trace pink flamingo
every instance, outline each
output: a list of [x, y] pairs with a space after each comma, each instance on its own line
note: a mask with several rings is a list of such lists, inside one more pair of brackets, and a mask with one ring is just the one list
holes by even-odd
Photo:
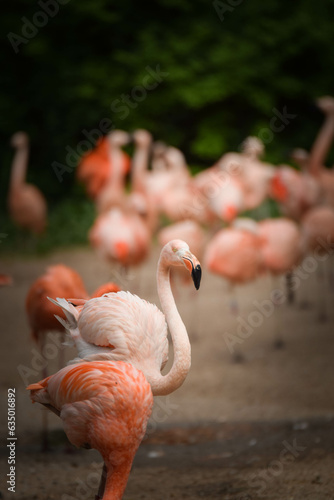
[[284, 274], [290, 271], [300, 262], [302, 255], [301, 234], [298, 225], [293, 221], [286, 218], [278, 218], [274, 219], [266, 219], [257, 223], [257, 233], [261, 241], [261, 252], [264, 268], [274, 275]]
[[[185, 267], [192, 276], [196, 289], [200, 287], [201, 267], [196, 257], [190, 253], [188, 244], [181, 240], [172, 240], [161, 251], [157, 272], [157, 287], [159, 297], [164, 314], [155, 306], [128, 292], [120, 292], [93, 299], [86, 302], [79, 301], [80, 308], [74, 306], [68, 301], [59, 298], [56, 303], [62, 308], [68, 319], [68, 327], [78, 349], [79, 358], [73, 361], [121, 360], [131, 363], [134, 367], [143, 372], [151, 387], [153, 395], [167, 395], [182, 385], [190, 369], [191, 359], [190, 344], [186, 328], [177, 310], [170, 285], [170, 268], [174, 266]], [[167, 361], [168, 355], [167, 324], [170, 331], [174, 352], [174, 362], [167, 375], [162, 375], [161, 370]]]
[[33, 402], [38, 402], [59, 416], [62, 420], [66, 434], [70, 442], [77, 447], [94, 448], [100, 452], [104, 461], [104, 465], [97, 500], [120, 500], [123, 496], [126, 486], [135, 454], [144, 436], [153, 403], [152, 391], [142, 372], [129, 364], [121, 361], [115, 362], [110, 361], [106, 362], [97, 361], [92, 363], [81, 363], [75, 366], [67, 366], [55, 374], [37, 383], [29, 385], [30, 395]]
[[130, 209], [112, 208], [112, 209], [98, 216], [93, 225], [89, 233], [89, 239], [92, 246], [102, 258], [114, 264], [118, 262], [124, 269], [138, 265], [146, 259], [150, 251], [151, 239], [151, 233], [147, 223], [143, 221], [139, 214]]
[[179, 149], [170, 146], [166, 149], [164, 157], [165, 159], [170, 183], [166, 185], [161, 197], [161, 210], [171, 221], [176, 222], [190, 218], [193, 219], [200, 219], [201, 214], [193, 212], [193, 199], [196, 194], [193, 187], [192, 180], [184, 155]]
[[[60, 312], [58, 307], [48, 300], [48, 296], [55, 299], [56, 297], [89, 299], [89, 295], [79, 274], [71, 268], [61, 264], [48, 267], [45, 273], [34, 281], [28, 291], [26, 299], [26, 311], [33, 340], [38, 344], [42, 355], [44, 355], [44, 348], [48, 332], [55, 331], [60, 332], [61, 336], [61, 342], [63, 342], [65, 330], [56, 318], [56, 314], [65, 320], [64, 313]], [[92, 295], [92, 297], [100, 296], [104, 293], [120, 291], [119, 287], [113, 283], [106, 283], [97, 289]], [[47, 422], [44, 418], [43, 425], [42, 446], [44, 450], [48, 449], [47, 428]], [[59, 369], [64, 366], [63, 348], [59, 349]], [[47, 377], [47, 364], [44, 365], [42, 376]]]
[[309, 172], [313, 175], [318, 175], [323, 167], [324, 163], [334, 137], [334, 98], [329, 96], [318, 98], [317, 103], [318, 107], [325, 113], [326, 117], [325, 121], [311, 149], [308, 165]]
[[318, 99], [317, 103], [320, 108], [326, 115], [326, 119], [316, 138], [309, 154], [303, 149], [297, 149], [293, 151], [292, 158], [302, 169], [301, 173], [287, 166], [280, 167], [272, 182], [272, 196], [277, 200], [281, 202], [284, 213], [298, 220], [306, 214], [308, 210], [314, 207], [319, 203], [324, 201], [334, 207], [334, 177], [333, 173], [324, 167], [324, 162], [334, 136], [334, 100], [331, 96]]
[[[235, 294], [235, 286], [241, 284], [246, 283], [255, 279], [263, 272], [263, 268], [260, 250], [260, 241], [256, 233], [256, 223], [250, 219], [236, 219], [235, 223], [236, 227], [225, 228], [217, 232], [208, 244], [205, 251], [204, 258], [205, 265], [210, 272], [219, 276], [227, 280], [232, 286], [232, 290]], [[230, 301], [231, 313], [236, 316], [239, 312], [239, 307], [235, 298]], [[237, 362], [242, 361], [243, 358], [239, 351], [235, 350], [232, 358]]]
[[242, 226], [225, 228], [217, 232], [208, 244], [205, 252], [204, 261], [206, 266], [212, 273], [220, 275], [232, 283], [237, 284], [241, 284], [256, 279], [262, 270], [262, 260], [259, 251], [260, 243], [256, 233], [253, 229], [254, 221], [249, 220], [249, 228], [242, 224]]
[[13, 280], [11, 276], [4, 274], [0, 274], [0, 286], [7, 286], [12, 284], [13, 282]]
[[119, 206], [124, 202], [125, 196], [125, 177], [128, 170], [128, 156], [122, 149], [122, 147], [128, 144], [131, 138], [129, 134], [121, 130], [114, 130], [108, 134], [107, 139], [109, 146], [109, 160], [110, 170], [109, 177], [97, 195], [95, 200], [98, 213], [103, 213], [115, 206]]
[[139, 129], [132, 134], [133, 141], [135, 145], [135, 149], [132, 161], [131, 190], [131, 194], [128, 196], [127, 205], [143, 219], [152, 233], [156, 229], [158, 222], [158, 211], [154, 203], [154, 201], [147, 190], [146, 181], [148, 174], [148, 169], [152, 140], [151, 134], [145, 130]]
[[274, 199], [279, 202], [282, 213], [286, 216], [298, 221], [310, 209], [318, 204], [321, 196], [321, 191], [319, 182], [311, 175], [306, 172], [301, 172], [287, 165], [277, 167], [277, 171], [272, 180], [270, 190], [270, 196]]
[[[326, 285], [325, 278], [326, 273], [324, 268], [326, 257], [322, 256], [325, 254], [331, 255], [334, 248], [334, 209], [329, 206], [320, 206], [308, 211], [301, 221], [304, 249], [305, 253], [310, 253], [314, 254], [318, 262], [318, 271], [317, 275], [318, 289], [318, 320], [322, 322], [327, 320], [326, 293], [323, 299], [323, 289]], [[329, 280], [332, 287], [332, 269], [330, 269]]]
[[213, 213], [225, 222], [230, 223], [242, 212], [246, 210], [253, 209], [260, 205], [268, 195], [271, 181], [276, 169], [269, 164], [260, 161], [259, 157], [263, 152], [263, 145], [261, 141], [254, 137], [248, 137], [243, 144], [241, 153], [226, 153], [214, 166], [199, 174], [195, 178], [194, 183], [202, 195], [207, 198], [207, 204]]
[[167, 147], [167, 146], [164, 142], [160, 141], [155, 141], [152, 145], [152, 152], [151, 163], [152, 171], [154, 172], [162, 171], [167, 169], [167, 166], [165, 158], [165, 154]]
[[[87, 193], [90, 198], [95, 201], [114, 176], [114, 168], [113, 161], [116, 160], [117, 164], [121, 161], [122, 174], [124, 178], [130, 168], [130, 157], [120, 148], [126, 143], [126, 133], [122, 131], [114, 130], [100, 140], [94, 149], [83, 156], [79, 163], [76, 171], [78, 180], [84, 184]], [[118, 180], [119, 171], [117, 166], [116, 174]]]
[[[157, 236], [160, 247], [164, 246], [171, 240], [184, 238], [187, 242], [195, 255], [201, 260], [203, 255], [206, 238], [205, 232], [199, 224], [192, 220], [185, 220], [167, 226], [159, 231]], [[174, 276], [180, 277], [181, 281], [186, 285], [191, 284], [191, 277], [187, 269], [179, 267], [176, 267], [171, 270], [171, 282], [175, 285]], [[197, 335], [194, 332], [198, 323], [198, 318], [197, 313], [199, 312], [199, 308], [194, 305], [194, 310], [191, 314], [191, 325], [189, 326], [189, 330], [193, 339]], [[192, 301], [196, 300], [192, 296], [188, 298]]]
[[12, 165], [9, 194], [8, 199], [8, 206], [11, 217], [17, 225], [30, 231], [37, 234], [41, 234], [45, 229], [47, 221], [47, 206], [45, 198], [41, 192], [36, 186], [26, 183], [26, 176], [28, 163], [29, 147], [29, 142], [27, 134], [23, 132], [18, 132], [12, 136], [11, 144], [16, 150]]
[[332, 171], [327, 169], [324, 165], [325, 160], [333, 140], [334, 134], [334, 97], [326, 96], [317, 100], [318, 107], [325, 113], [326, 117], [324, 124], [320, 130], [311, 150], [308, 163], [308, 172], [319, 180], [325, 198], [324, 202], [334, 207], [334, 175]]
[[262, 162], [259, 158], [263, 155], [264, 149], [263, 143], [256, 137], [248, 137], [242, 144], [242, 149], [240, 154], [236, 153], [227, 153], [218, 161], [217, 166], [230, 174], [234, 182], [238, 182], [242, 193], [243, 205], [239, 209], [251, 210], [259, 206], [267, 197], [269, 193], [270, 183], [275, 173], [275, 168], [268, 163]]
[[151, 233], [156, 224], [156, 212], [146, 191], [144, 181], [148, 164], [148, 159], [151, 140], [151, 136], [146, 130], [138, 130], [133, 135], [136, 145], [133, 161], [132, 176], [132, 193], [126, 196], [124, 190], [119, 190], [118, 204], [112, 208], [101, 213], [97, 218], [89, 234], [89, 238], [92, 245], [105, 260], [120, 264], [123, 270], [127, 269], [131, 266], [136, 266], [143, 262], [149, 254], [151, 243]]
[[[271, 275], [271, 289], [279, 288], [273, 281], [272, 277], [277, 276], [286, 275], [287, 286], [288, 290], [288, 300], [291, 304], [294, 300], [293, 291], [291, 288], [291, 280], [293, 268], [299, 264], [303, 255], [303, 250], [300, 230], [297, 224], [293, 221], [286, 218], [278, 218], [274, 219], [266, 219], [257, 223], [257, 234], [261, 242], [260, 249], [261, 256], [264, 268]], [[279, 349], [285, 345], [281, 337], [280, 324], [276, 321], [275, 337], [274, 346]]]

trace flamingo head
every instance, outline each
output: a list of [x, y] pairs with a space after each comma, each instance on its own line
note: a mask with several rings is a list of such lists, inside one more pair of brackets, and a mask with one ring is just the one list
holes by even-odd
[[122, 130], [112, 130], [108, 135], [108, 140], [110, 145], [115, 147], [120, 148], [130, 143], [131, 141], [131, 135], [128, 133]]
[[102, 285], [94, 291], [90, 298], [93, 298], [100, 297], [105, 294], [108, 293], [116, 293], [122, 289], [119, 286], [113, 282], [108, 282]]
[[253, 158], [258, 158], [262, 156], [264, 152], [264, 147], [263, 143], [260, 139], [256, 137], [251, 136], [246, 138], [242, 144], [241, 148], [243, 153]]
[[168, 264], [172, 266], [184, 266], [188, 271], [191, 275], [196, 290], [198, 290], [200, 286], [201, 278], [202, 273], [201, 266], [197, 258], [190, 252], [188, 244], [181, 240], [173, 240], [166, 244], [161, 253], [162, 257], [167, 257]]
[[326, 114], [333, 114], [334, 112], [334, 98], [330, 96], [323, 96], [325, 97], [318, 98], [316, 101], [317, 106]]
[[147, 130], [141, 129], [137, 129], [139, 130], [134, 131], [131, 135], [132, 140], [135, 142], [136, 146], [140, 147], [144, 147], [146, 148], [150, 146], [152, 141], [152, 136]]
[[309, 159], [309, 154], [305, 149], [301, 148], [297, 148], [293, 149], [290, 156], [292, 160], [296, 162], [299, 166], [303, 166], [306, 165]]
[[165, 152], [165, 153], [164, 157], [168, 167], [174, 169], [172, 168], [178, 169], [187, 168], [185, 158], [182, 152], [178, 149], [174, 147], [168, 147]]
[[20, 132], [22, 131], [15, 133], [11, 138], [11, 146], [15, 148], [23, 148], [27, 146], [28, 144], [28, 135], [24, 132]]

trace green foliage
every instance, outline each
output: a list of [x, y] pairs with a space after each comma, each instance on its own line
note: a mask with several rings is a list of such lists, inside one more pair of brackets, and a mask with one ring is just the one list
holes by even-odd
[[[75, 183], [75, 171], [65, 175], [63, 183], [59, 183], [51, 166], [53, 161], [65, 163], [67, 145], [77, 151], [78, 144], [85, 139], [83, 131], [97, 128], [102, 118], [110, 118], [115, 127], [130, 130], [140, 127], [148, 128], [155, 137], [180, 147], [191, 164], [208, 166], [226, 151], [237, 150], [246, 136], [270, 127], [274, 107], [281, 111], [284, 106], [297, 117], [266, 144], [266, 159], [275, 163], [288, 162], [290, 148], [299, 146], [309, 149], [323, 118], [314, 105], [314, 98], [333, 93], [334, 61], [332, 57], [334, 2], [330, 0], [319, 2], [308, 0], [287, 3], [276, 0], [265, 2], [258, 0], [235, 2], [206, 2], [199, 0], [150, 0], [140, 3], [129, 0], [114, 3], [110, 0], [71, 0], [59, 7], [59, 12], [29, 40], [19, 45], [16, 55], [8, 38], [9, 32], [22, 36], [23, 16], [32, 22], [37, 11], [41, 11], [40, 3], [29, 0], [17, 0], [15, 4], [8, 2], [3, 5], [0, 23], [2, 30], [2, 70], [0, 78], [0, 148], [1, 162], [0, 185], [2, 205], [4, 210], [12, 152], [8, 144], [11, 134], [20, 129], [26, 130], [31, 137], [31, 154], [28, 178], [42, 189], [51, 205], [72, 196]], [[143, 92], [137, 89], [146, 81], [153, 88], [154, 79], [147, 72], [158, 68], [165, 74], [153, 89]], [[225, 12], [221, 22], [217, 10], [223, 3]]]

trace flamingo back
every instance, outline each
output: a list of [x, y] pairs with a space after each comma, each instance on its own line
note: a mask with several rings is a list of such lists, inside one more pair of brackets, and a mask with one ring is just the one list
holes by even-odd
[[125, 360], [131, 363], [139, 369], [143, 369], [144, 373], [146, 368], [160, 370], [166, 364], [168, 357], [167, 325], [163, 313], [154, 305], [141, 299], [137, 296], [127, 292], [122, 292], [106, 294], [101, 297], [92, 299], [86, 302], [78, 319], [78, 329], [83, 340], [95, 346], [107, 347], [108, 351], [104, 348], [102, 356], [106, 354], [108, 359], [117, 360]]

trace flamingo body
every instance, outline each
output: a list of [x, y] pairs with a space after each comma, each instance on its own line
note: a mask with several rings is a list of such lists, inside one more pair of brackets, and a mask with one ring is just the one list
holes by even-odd
[[38, 234], [42, 233], [45, 229], [47, 221], [47, 204], [45, 198], [41, 192], [36, 186], [26, 183], [26, 174], [28, 163], [28, 154], [29, 142], [27, 134], [18, 131], [12, 138], [11, 144], [16, 150], [12, 166], [11, 179], [8, 200], [8, 207], [11, 217], [15, 224], [34, 233]]
[[233, 283], [243, 283], [254, 279], [258, 276], [262, 269], [262, 263], [259, 248], [260, 246], [258, 236], [251, 231], [235, 228], [227, 228], [219, 231], [208, 244], [205, 252], [204, 259], [206, 266], [212, 273], [220, 275]]
[[64, 315], [59, 310], [55, 305], [48, 300], [48, 297], [54, 298], [59, 297], [69, 298], [73, 297], [78, 298], [88, 298], [88, 294], [81, 278], [79, 274], [69, 267], [60, 264], [58, 265], [50, 266], [45, 273], [32, 284], [28, 292], [26, 299], [26, 310], [30, 327], [32, 331], [32, 337], [37, 341], [41, 335], [50, 330], [62, 330], [61, 326], [54, 315], [60, 313], [60, 316], [65, 319]]
[[308, 211], [301, 221], [305, 250], [308, 251], [312, 251], [324, 247], [324, 243], [334, 248], [334, 212], [333, 208], [326, 206], [320, 206]]
[[134, 456], [144, 436], [153, 403], [153, 398], [150, 386], [141, 372], [129, 364], [122, 362], [106, 362], [98, 361], [93, 363], [84, 363], [74, 366], [67, 366], [55, 374], [35, 384], [31, 384], [27, 389], [31, 391], [31, 399], [48, 407], [57, 413], [63, 421], [64, 429], [70, 442], [78, 447], [92, 447], [100, 452], [107, 468], [107, 476], [103, 500], [120, 500], [124, 492]]
[[150, 247], [150, 232], [147, 225], [137, 213], [126, 213], [118, 208], [113, 208], [107, 212], [99, 215], [90, 231], [89, 238], [92, 245], [101, 255], [103, 258], [112, 262], [118, 262], [124, 266], [136, 265], [140, 263], [147, 257]]
[[269, 219], [261, 221], [257, 224], [257, 233], [261, 241], [261, 253], [264, 267], [273, 274], [277, 274], [286, 273], [299, 263], [302, 256], [301, 236], [299, 228], [295, 222], [285, 218], [278, 218], [276, 219]]
[[[154, 395], [165, 395], [174, 391], [183, 383], [190, 368], [190, 344], [186, 329], [178, 312], [171, 291], [169, 278], [171, 266], [184, 266], [192, 276], [196, 289], [200, 287], [201, 269], [197, 258], [190, 253], [188, 245], [181, 240], [172, 240], [162, 249], [158, 265], [157, 276], [158, 293], [164, 314], [155, 306], [128, 292], [122, 292], [107, 294], [102, 297], [89, 300], [80, 308], [74, 307], [72, 303], [63, 299], [57, 299], [56, 303], [63, 309], [68, 321], [67, 327], [76, 345], [80, 357], [73, 361], [77, 362], [82, 359], [90, 361], [101, 360], [121, 360], [132, 363], [135, 367], [143, 372], [150, 384]], [[162, 375], [161, 370], [167, 360], [168, 351], [167, 330], [166, 321], [169, 327], [174, 347], [174, 361], [172, 367], [167, 375]]]

